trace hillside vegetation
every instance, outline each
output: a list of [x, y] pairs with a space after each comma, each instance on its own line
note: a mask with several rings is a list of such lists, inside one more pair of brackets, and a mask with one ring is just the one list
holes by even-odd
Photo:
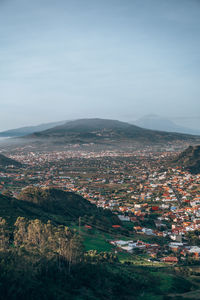
[[1, 154], [0, 155], [0, 168], [3, 167], [5, 167], [11, 165], [18, 167], [21, 167], [22, 165], [21, 163], [7, 157]]
[[5, 195], [0, 195], [0, 299], [23, 300], [47, 299], [58, 300], [64, 299], [77, 300], [104, 300], [165, 299], [169, 293], [178, 293], [189, 292], [193, 287], [192, 283], [180, 276], [154, 268], [136, 267], [130, 264], [121, 264], [112, 252], [85, 251], [83, 239], [72, 225], [78, 223], [80, 214], [83, 224], [89, 219], [95, 227], [108, 230], [113, 222], [119, 222], [118, 218], [110, 212], [101, 210], [78, 195], [54, 189], [43, 189], [28, 187], [21, 192], [18, 199]]
[[200, 173], [200, 146], [190, 146], [177, 157], [173, 162], [173, 163], [186, 169], [191, 172], [191, 173], [196, 174]]
[[44, 188], [26, 187], [28, 188], [23, 189], [17, 199], [0, 194], [0, 208], [1, 216], [6, 218], [10, 224], [14, 223], [15, 219], [19, 216], [25, 217], [29, 219], [37, 218], [45, 222], [50, 220], [56, 224], [61, 224], [68, 225], [72, 222], [84, 224], [93, 225], [102, 230], [107, 229], [105, 230], [111, 229], [113, 224], [121, 224], [120, 219], [110, 211], [99, 208], [82, 197], [74, 193], [69, 192], [65, 192], [61, 190]]

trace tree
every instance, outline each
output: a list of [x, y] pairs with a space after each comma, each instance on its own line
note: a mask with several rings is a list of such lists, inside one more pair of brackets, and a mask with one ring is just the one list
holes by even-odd
[[19, 247], [23, 245], [27, 242], [27, 232], [28, 222], [26, 218], [22, 217], [18, 217], [14, 225], [15, 226], [14, 235], [14, 245], [17, 247]]
[[9, 247], [10, 236], [9, 232], [7, 228], [7, 225], [6, 220], [0, 217], [0, 250], [3, 251], [7, 250]]

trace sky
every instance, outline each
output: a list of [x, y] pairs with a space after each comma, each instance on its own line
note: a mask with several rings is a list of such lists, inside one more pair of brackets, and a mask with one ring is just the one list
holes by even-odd
[[131, 121], [148, 114], [156, 114], [173, 119], [183, 125], [200, 129], [200, 0], [55, 0], [0, 0], [0, 131], [23, 126], [79, 118], [101, 117]]

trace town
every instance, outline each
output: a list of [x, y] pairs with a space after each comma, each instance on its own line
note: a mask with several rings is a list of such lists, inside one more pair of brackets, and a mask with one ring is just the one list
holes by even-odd
[[[116, 232], [125, 232], [129, 238], [123, 239], [118, 238], [106, 241], [113, 247], [114, 252], [126, 252], [132, 254], [145, 255], [149, 261], [175, 264], [181, 262], [187, 263], [200, 260], [200, 241], [199, 237], [200, 223], [200, 174], [193, 175], [179, 167], [170, 166], [168, 162], [176, 155], [175, 151], [154, 152], [150, 149], [141, 151], [125, 152], [115, 150], [96, 152], [75, 149], [66, 151], [38, 152], [18, 151], [18, 153], [9, 156], [23, 164], [23, 168], [16, 168], [11, 165], [0, 171], [0, 188], [3, 193], [10, 193], [16, 198], [22, 189], [28, 186], [32, 186], [44, 188], [49, 187], [74, 192], [100, 207], [109, 210], [118, 215], [122, 225], [112, 225]], [[92, 226], [85, 224], [87, 230], [92, 230]]]

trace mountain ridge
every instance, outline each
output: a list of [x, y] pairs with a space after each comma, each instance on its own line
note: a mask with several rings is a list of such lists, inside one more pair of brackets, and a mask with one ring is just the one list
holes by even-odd
[[53, 127], [63, 124], [68, 121], [61, 121], [59, 122], [53, 122], [36, 125], [31, 126], [27, 126], [14, 129], [7, 130], [0, 132], [0, 137], [19, 137], [27, 135], [32, 133], [41, 131], [46, 130]]
[[144, 128], [152, 130], [157, 130], [171, 132], [175, 132], [179, 133], [196, 135], [200, 135], [200, 129], [199, 131], [194, 129], [188, 128], [178, 125], [174, 122], [171, 120], [167, 118], [152, 114], [150, 115], [146, 115], [139, 119], [134, 122], [131, 122], [131, 123], [141, 127]]
[[57, 141], [63, 143], [100, 143], [126, 141], [135, 141], [153, 143], [160, 142], [164, 142], [174, 140], [189, 140], [187, 139], [195, 140], [195, 138], [200, 138], [200, 137], [196, 136], [192, 136], [187, 134], [176, 133], [172, 133], [147, 129], [144, 129], [140, 127], [126, 122], [122, 122], [117, 120], [113, 120], [105, 119], [96, 118], [92, 119], [81, 119], [73, 121], [68, 122], [60, 126], [57, 126], [47, 130], [39, 132], [34, 133], [30, 135], [24, 137], [24, 139], [35, 139], [41, 141], [44, 139], [49, 140]]

